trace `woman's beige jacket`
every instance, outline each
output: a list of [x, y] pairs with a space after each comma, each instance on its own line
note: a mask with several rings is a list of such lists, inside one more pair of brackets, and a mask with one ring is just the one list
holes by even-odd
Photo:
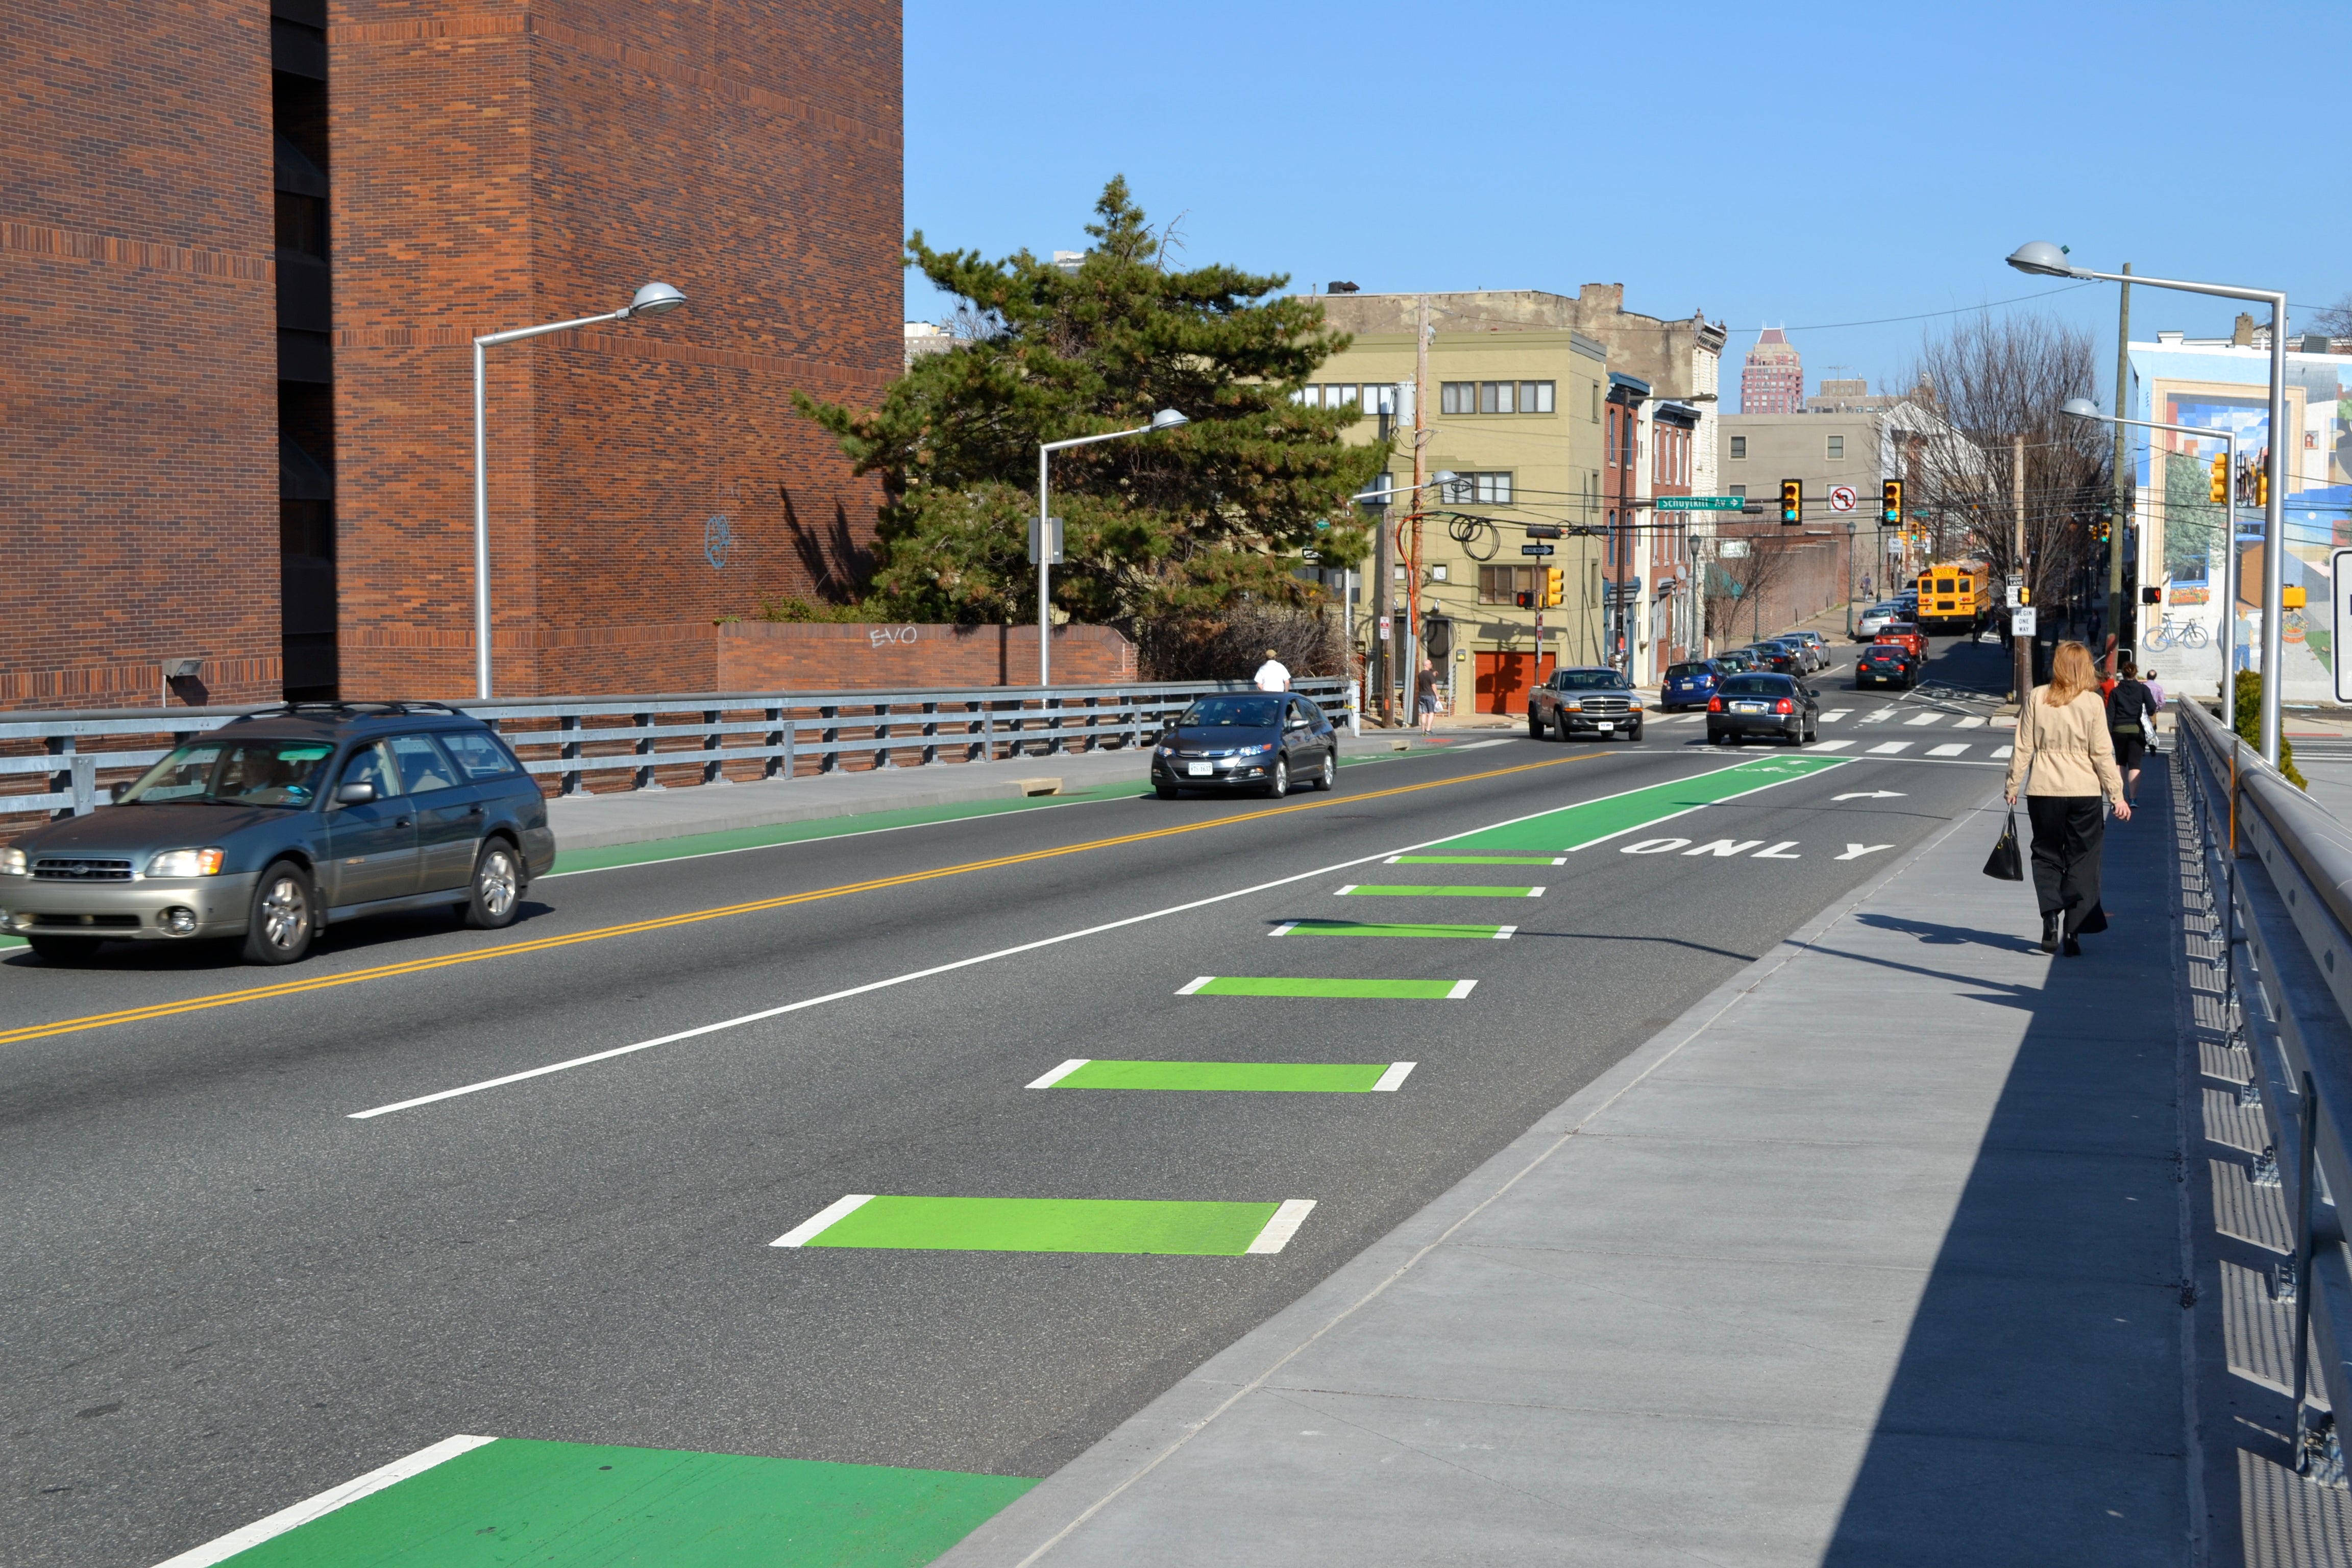
[[2021, 712], [2006, 790], [2013, 796], [2031, 773], [2024, 793], [2033, 796], [2091, 796], [2105, 794], [2111, 802], [2121, 803], [2124, 792], [2106, 719], [2105, 705], [2095, 687], [2085, 690], [2063, 707], [2051, 707], [2045, 700], [2046, 687], [2036, 687]]

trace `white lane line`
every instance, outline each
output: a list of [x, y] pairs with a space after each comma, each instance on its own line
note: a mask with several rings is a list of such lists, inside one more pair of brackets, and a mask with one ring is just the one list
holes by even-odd
[[1841, 709], [1821, 714], [1821, 721], [1829, 722], [1842, 721], [1853, 710]]
[[[1754, 787], [1715, 801], [1689, 806], [1678, 811], [1670, 812], [1629, 827], [1617, 830], [1568, 847], [1568, 853], [1574, 853], [1626, 835], [1643, 830], [1697, 811], [1707, 809], [1709, 805], [1721, 805], [1803, 777], [1819, 776], [1832, 770], [1824, 769], [1802, 773], [1793, 773], [1769, 779]], [[1724, 767], [1693, 774], [1685, 782], [1689, 782], [1748, 765], [1744, 762], [1730, 762]], [[1622, 791], [1612, 795], [1598, 797], [1593, 801], [1575, 803], [1581, 805], [1638, 794], [1646, 789], [1659, 787], [1653, 784]], [[1480, 832], [1492, 832], [1515, 824], [1501, 824], [1495, 829], [1476, 830]], [[1537, 816], [1550, 815], [1546, 813], [1538, 813], [1516, 821], [1530, 820]], [[1832, 767], [1843, 764], [1843, 758], [1832, 763]], [[1456, 837], [1470, 837], [1457, 834]]]
[[1269, 935], [1278, 937], [1288, 933], [1297, 928], [1299, 922], [1296, 921], [1283, 922], [1270, 931]]
[[2008, 759], [2013, 755], [2013, 746], [2004, 745], [1996, 748], [1991, 754], [1994, 759]]
[[207, 1568], [308, 1522], [497, 1439], [489, 1436], [457, 1435], [446, 1439], [167, 1560], [156, 1568]]
[[1941, 713], [1930, 711], [1919, 714], [1904, 721], [1906, 727], [1918, 727], [1933, 725], [1940, 722], [1943, 717]]
[[1455, 982], [1445, 999], [1454, 1000], [1465, 999], [1478, 983], [1474, 979], [1465, 979]]
[[1411, 1061], [1393, 1062], [1372, 1087], [1372, 1091], [1393, 1091], [1398, 1089], [1406, 1078], [1418, 1064]]
[[1931, 757], [1952, 757], [1963, 754], [1971, 748], [1966, 743], [1943, 743], [1930, 747], [1925, 754]]
[[1982, 716], [1964, 716], [1955, 721], [1955, 728], [1965, 729], [1981, 727], [1987, 722]]
[[[971, 967], [1098, 935], [1320, 878], [1343, 869], [1381, 862], [1390, 856], [1415, 853], [1477, 834], [1490, 833], [1558, 813], [1562, 807], [1553, 806], [1387, 851], [1380, 851], [1284, 878], [971, 956], [662, 1036], [352, 1113], [346, 1119], [366, 1120], [530, 1080]], [[1215, 977], [1201, 976], [1176, 994], [1189, 995]], [[1595, 799], [1611, 799], [1654, 786], [1644, 785]], [[1454, 999], [1467, 994], [1465, 982]], [[1710, 769], [1691, 777], [1722, 770]]]
[[1817, 742], [1807, 750], [1815, 752], [1832, 752], [1846, 750], [1857, 742], [1850, 739], [1839, 739], [1824, 742]]
[[1913, 742], [1901, 741], [1883, 742], [1871, 748], [1870, 754], [1880, 755], [1889, 755], [1900, 753], [1907, 750]]
[[800, 1247], [872, 1199], [874, 1194], [853, 1194], [843, 1196], [771, 1243], [772, 1247]]
[[1493, 934], [1494, 940], [1507, 940], [1516, 933], [1517, 927], [1514, 925], [1503, 925], [1497, 927]]
[[1089, 1063], [1092, 1058], [1072, 1058], [1024, 1086], [1033, 1089], [1049, 1089], [1068, 1076]]
[[1695, 713], [1676, 717], [1668, 721], [1677, 723], [1687, 724], [1704, 722], [1705, 713]]
[[1517, 737], [1483, 741], [1464, 744], [1448, 746], [1447, 750], [1452, 752], [1464, 752], [1509, 744]]
[[1316, 1205], [1316, 1200], [1293, 1199], [1283, 1202], [1263, 1229], [1245, 1249], [1246, 1255], [1266, 1255], [1279, 1253], [1295, 1235], [1307, 1215]]
[[1531, 898], [1540, 898], [1545, 892], [1547, 889], [1543, 886], [1534, 886], [1528, 889], [1525, 896]]
[[1347, 884], [1334, 889], [1334, 896], [1340, 896], [1349, 894], [1355, 891], [1359, 884]]

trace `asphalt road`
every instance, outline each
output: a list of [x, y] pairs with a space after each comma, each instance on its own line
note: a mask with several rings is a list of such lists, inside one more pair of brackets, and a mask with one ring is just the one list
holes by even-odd
[[[256, 972], [207, 956], [127, 951], [96, 969], [53, 970], [22, 952], [0, 963], [0, 1172], [5, 1172], [6, 1489], [0, 1560], [14, 1564], [152, 1563], [457, 1432], [1043, 1476], [1436, 1194], [1721, 980], [1993, 786], [2002, 733], [1979, 726], [2002, 656], [1990, 646], [1942, 649], [1936, 683], [1913, 695], [1852, 694], [1842, 671], [1818, 675], [1837, 764], [1561, 855], [1561, 866], [1382, 865], [1413, 847], [1784, 752], [1709, 749], [1701, 724], [1653, 721], [1642, 745], [1496, 741], [1475, 749], [1347, 767], [1336, 793], [1281, 802], [1125, 798], [542, 879], [521, 926], [474, 934], [430, 920], [351, 925], [295, 972]], [[1188, 1257], [772, 1247], [775, 1238], [847, 1193], [1316, 1202], [1293, 1240], [1276, 1256]], [[1417, 1064], [1395, 1093], [1038, 1091], [1023, 1086], [1067, 1058]], [[1463, 1000], [1328, 1000], [1177, 994], [1201, 975], [1475, 980]], [[1269, 935], [1289, 921], [1511, 922], [1509, 941]], [[361, 1113], [824, 997], [810, 1006], [362, 1119]], [[1543, 888], [1537, 898], [1337, 895], [1372, 882]], [[156, 1015], [41, 1031], [135, 1008]]]

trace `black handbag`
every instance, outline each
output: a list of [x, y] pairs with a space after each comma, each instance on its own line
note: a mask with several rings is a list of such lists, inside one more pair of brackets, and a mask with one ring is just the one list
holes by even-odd
[[2010, 881], [2024, 881], [2022, 859], [2016, 834], [2013, 805], [2011, 807], [2004, 828], [1983, 866], [1983, 874], [1991, 878]]

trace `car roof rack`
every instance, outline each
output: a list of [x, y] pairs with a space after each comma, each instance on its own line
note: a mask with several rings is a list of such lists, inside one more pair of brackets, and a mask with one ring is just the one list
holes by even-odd
[[346, 701], [341, 700], [291, 700], [237, 716], [231, 723], [284, 716], [297, 716], [315, 714], [356, 717], [388, 717], [426, 712], [437, 712], [457, 716], [458, 710], [444, 701], [416, 700]]

